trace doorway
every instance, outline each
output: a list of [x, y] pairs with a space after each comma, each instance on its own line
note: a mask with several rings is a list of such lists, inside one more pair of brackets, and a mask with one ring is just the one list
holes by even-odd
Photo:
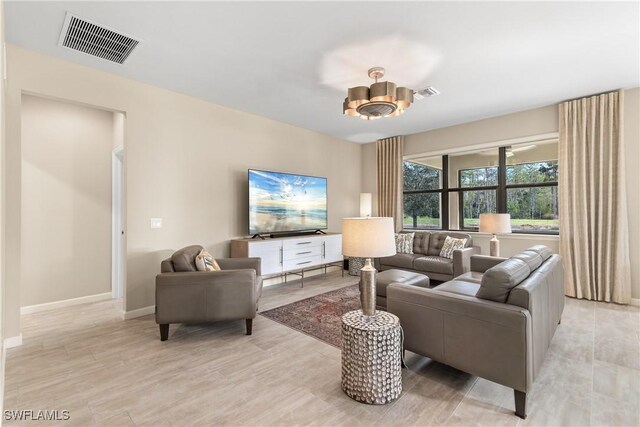
[[124, 198], [124, 147], [120, 145], [113, 150], [112, 155], [112, 298], [116, 299], [123, 298], [124, 290], [125, 271], [124, 267], [125, 255]]

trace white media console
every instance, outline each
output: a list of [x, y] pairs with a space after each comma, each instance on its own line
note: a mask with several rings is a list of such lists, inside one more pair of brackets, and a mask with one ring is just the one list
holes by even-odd
[[324, 235], [320, 234], [289, 237], [260, 239], [237, 239], [231, 241], [231, 257], [261, 257], [261, 272], [263, 276], [285, 275], [289, 273], [302, 275], [302, 285], [304, 281], [304, 270], [337, 263], [343, 261], [342, 248], [342, 235], [329, 233]]

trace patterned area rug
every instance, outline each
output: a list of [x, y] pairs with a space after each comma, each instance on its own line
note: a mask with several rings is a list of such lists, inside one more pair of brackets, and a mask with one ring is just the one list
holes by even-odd
[[357, 284], [312, 297], [259, 313], [263, 316], [318, 339], [337, 348], [341, 348], [341, 318], [343, 314], [353, 310], [360, 309], [360, 294]]

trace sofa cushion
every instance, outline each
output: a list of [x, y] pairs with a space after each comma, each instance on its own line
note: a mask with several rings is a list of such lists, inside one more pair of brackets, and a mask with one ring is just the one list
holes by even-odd
[[429, 246], [430, 234], [432, 233], [423, 231], [421, 232], [415, 232], [413, 243], [413, 253], [426, 255], [428, 251]]
[[466, 281], [455, 279], [444, 283], [434, 288], [439, 291], [447, 292], [462, 295], [474, 297], [478, 291], [480, 286], [478, 283], [474, 283]]
[[450, 232], [431, 232], [429, 239], [429, 247], [427, 253], [427, 255], [439, 256], [447, 236], [454, 237], [452, 238], [466, 239], [465, 248], [471, 246], [472, 240], [470, 235], [462, 233]]
[[484, 274], [476, 296], [479, 298], [505, 303], [511, 290], [523, 281], [529, 276], [530, 272], [529, 266], [523, 260], [515, 258], [510, 258], [495, 266], [487, 270]]
[[462, 249], [465, 247], [467, 239], [459, 239], [451, 237], [452, 236], [447, 236], [445, 240], [439, 256], [446, 258], [453, 259], [453, 254], [454, 250]]
[[480, 284], [483, 276], [483, 272], [473, 271], [469, 271], [465, 273], [456, 277], [455, 279], [457, 280], [475, 283]]
[[538, 253], [541, 257], [543, 262], [550, 258], [553, 254], [552, 250], [548, 247], [543, 245], [535, 245], [527, 249], [529, 251], [533, 251]]
[[395, 238], [396, 254], [413, 254], [413, 247], [414, 233], [395, 233]]
[[192, 245], [178, 250], [172, 255], [171, 259], [175, 272], [182, 272], [197, 271], [195, 260], [196, 256], [202, 251], [203, 247], [199, 245]]
[[519, 259], [523, 261], [528, 265], [530, 270], [533, 271], [537, 269], [542, 263], [542, 259], [538, 252], [526, 250], [511, 257], [512, 258]]
[[413, 269], [414, 260], [422, 256], [418, 254], [398, 254], [388, 257], [383, 257], [379, 259], [381, 265], [389, 267], [394, 267], [408, 269]]
[[443, 274], [452, 275], [453, 273], [453, 261], [450, 259], [437, 256], [422, 256], [415, 259], [413, 264], [413, 268], [418, 271], [439, 273]]
[[418, 273], [392, 269], [381, 272], [376, 275], [376, 292], [377, 296], [387, 297], [386, 289], [390, 283], [398, 283], [421, 287], [428, 288], [430, 284], [430, 280], [428, 276]]

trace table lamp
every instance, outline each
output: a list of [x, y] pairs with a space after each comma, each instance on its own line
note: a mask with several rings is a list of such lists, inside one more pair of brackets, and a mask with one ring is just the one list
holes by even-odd
[[376, 271], [371, 262], [371, 258], [391, 256], [396, 254], [393, 217], [362, 217], [360, 218], [346, 218], [342, 220], [342, 252], [344, 256], [350, 257], [365, 258], [365, 265], [360, 271], [360, 296], [363, 314], [367, 316], [374, 316], [376, 312], [376, 286], [375, 279]]
[[493, 233], [493, 237], [490, 241], [490, 255], [496, 257], [500, 256], [499, 253], [499, 241], [496, 236], [496, 234], [502, 234], [511, 233], [510, 214], [484, 213], [486, 214], [480, 214], [479, 232]]

